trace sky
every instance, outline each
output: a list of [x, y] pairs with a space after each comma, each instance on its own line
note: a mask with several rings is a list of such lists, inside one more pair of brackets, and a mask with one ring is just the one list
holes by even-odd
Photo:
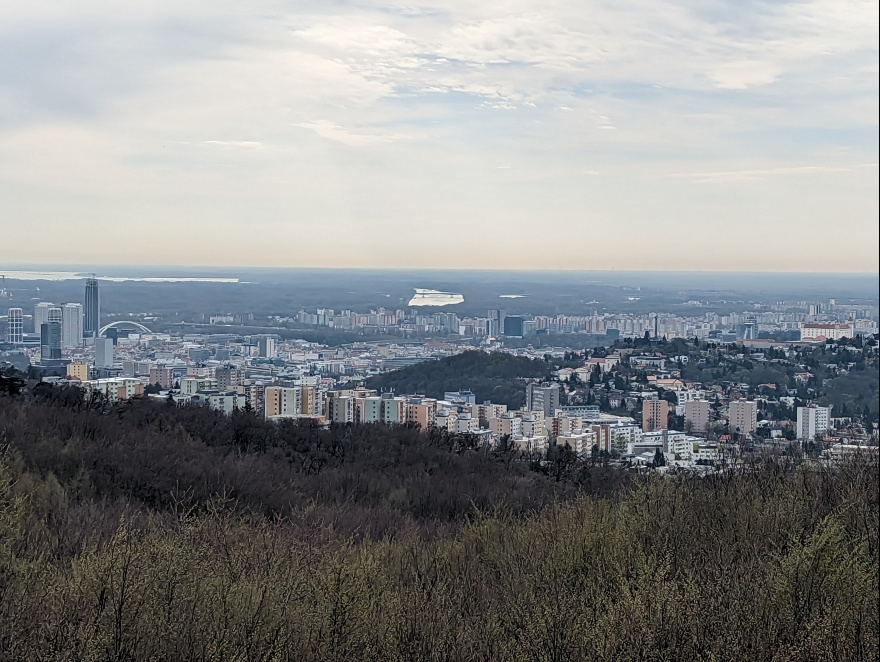
[[38, 263], [340, 267], [878, 272], [878, 2], [845, 1], [523, 1], [376, 2], [152, 1], [148, 3], [15, 1], [0, 2], [0, 264]]

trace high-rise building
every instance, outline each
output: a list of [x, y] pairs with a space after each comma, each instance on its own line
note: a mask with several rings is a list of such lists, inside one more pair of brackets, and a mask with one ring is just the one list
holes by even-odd
[[797, 438], [800, 440], [812, 440], [818, 435], [824, 435], [827, 431], [829, 426], [830, 412], [831, 407], [822, 407], [815, 405], [809, 405], [808, 407], [797, 407]]
[[705, 433], [709, 422], [709, 413], [710, 409], [709, 402], [705, 400], [690, 400], [685, 402], [685, 424], [689, 426], [691, 431], [698, 433]]
[[504, 336], [515, 337], [522, 337], [524, 332], [524, 320], [522, 316], [516, 315], [513, 315], [504, 317], [503, 328]]
[[274, 338], [268, 336], [259, 338], [258, 345], [259, 357], [274, 358], [276, 354], [276, 343]]
[[85, 303], [83, 332], [86, 337], [96, 337], [100, 328], [100, 300], [98, 282], [95, 278], [90, 278], [86, 280], [85, 291]]
[[489, 336], [496, 337], [503, 332], [504, 312], [498, 309], [489, 309], [487, 316], [487, 332]]
[[95, 350], [95, 367], [99, 368], [110, 367], [114, 365], [113, 346], [113, 342], [111, 338], [97, 337], [94, 342]]
[[296, 417], [301, 414], [302, 398], [302, 390], [300, 386], [292, 387], [270, 386], [265, 388], [264, 403], [264, 409], [266, 418], [278, 416], [283, 417]]
[[223, 367], [217, 367], [214, 375], [217, 382], [217, 388], [221, 390], [227, 390], [235, 388], [244, 381], [245, 377], [244, 370], [238, 369], [231, 365]]
[[41, 362], [61, 359], [62, 354], [61, 339], [61, 325], [60, 321], [43, 322], [40, 327], [41, 345]]
[[[171, 368], [169, 368], [164, 364], [160, 363], [160, 364], [151, 365], [149, 371], [149, 383], [154, 385], [157, 384], [163, 388], [171, 388], [173, 384], [173, 373]], [[225, 391], [228, 389], [223, 389], [221, 390]]]
[[23, 343], [23, 312], [21, 308], [9, 308], [7, 316], [7, 342], [12, 343]]
[[531, 383], [527, 385], [526, 394], [526, 408], [528, 411], [543, 412], [545, 417], [552, 417], [555, 413], [556, 409], [560, 407], [560, 393], [558, 384], [542, 384]]
[[38, 302], [34, 308], [34, 315], [33, 319], [34, 325], [34, 333], [40, 333], [41, 331], [42, 324], [48, 322], [48, 311], [56, 305], [49, 302]]
[[83, 306], [78, 303], [66, 303], [62, 308], [62, 348], [73, 348], [82, 346], [83, 336]]
[[729, 427], [731, 432], [746, 435], [754, 433], [757, 426], [757, 403], [754, 401], [742, 400], [734, 400], [730, 402], [729, 411]]
[[665, 400], [656, 399], [654, 400], [643, 400], [642, 425], [643, 432], [652, 432], [667, 429], [668, 425], [668, 402]]

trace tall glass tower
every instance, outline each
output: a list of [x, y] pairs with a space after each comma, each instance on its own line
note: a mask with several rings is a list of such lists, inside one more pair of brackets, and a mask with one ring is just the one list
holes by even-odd
[[84, 337], [96, 337], [100, 328], [100, 302], [98, 282], [95, 278], [90, 278], [86, 280], [85, 291], [85, 304], [83, 330]]

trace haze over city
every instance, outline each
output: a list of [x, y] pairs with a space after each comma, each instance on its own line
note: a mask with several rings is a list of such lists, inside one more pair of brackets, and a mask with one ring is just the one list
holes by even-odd
[[726, 3], [553, 3], [452, 1], [402, 5], [373, 2], [152, 3], [135, 7], [108, 2], [4, 4], [0, 35], [0, 225], [2, 262], [370, 267], [823, 271], [876, 273], [878, 259], [877, 2]]

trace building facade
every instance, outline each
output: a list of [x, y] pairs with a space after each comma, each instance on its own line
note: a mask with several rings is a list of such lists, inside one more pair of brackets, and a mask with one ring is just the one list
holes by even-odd
[[7, 343], [23, 343], [23, 312], [21, 308], [9, 308], [7, 315]]
[[84, 320], [83, 306], [78, 303], [68, 303], [62, 306], [62, 347], [66, 349], [70, 349], [79, 347], [83, 345]]
[[100, 327], [100, 296], [99, 292], [98, 281], [93, 278], [86, 279], [85, 292], [85, 302], [83, 328], [83, 332], [86, 337], [97, 337]]
[[655, 400], [643, 400], [642, 423], [642, 428], [643, 432], [653, 432], [659, 430], [667, 429], [668, 425], [668, 401], [659, 399]]
[[829, 426], [830, 412], [831, 407], [822, 407], [815, 405], [809, 405], [809, 406], [797, 408], [797, 439], [804, 441], [812, 440], [819, 436], [823, 436], [827, 431]]
[[732, 433], [740, 432], [740, 434], [747, 435], [753, 434], [757, 428], [757, 402], [745, 400], [732, 400], [729, 406], [729, 428]]
[[709, 415], [710, 409], [709, 402], [705, 400], [691, 400], [685, 402], [684, 408], [685, 410], [685, 423], [694, 433], [705, 433], [709, 422]]

